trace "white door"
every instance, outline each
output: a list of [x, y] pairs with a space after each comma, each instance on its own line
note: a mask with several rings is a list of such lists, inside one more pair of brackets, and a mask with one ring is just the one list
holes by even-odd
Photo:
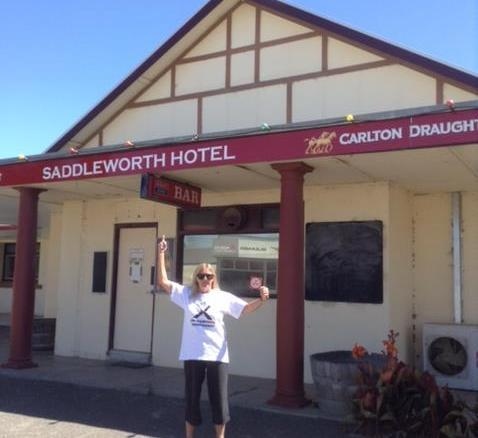
[[155, 264], [155, 252], [156, 228], [121, 228], [119, 237], [117, 283], [113, 344], [113, 349], [151, 353], [153, 323], [154, 299], [152, 280], [152, 268]]

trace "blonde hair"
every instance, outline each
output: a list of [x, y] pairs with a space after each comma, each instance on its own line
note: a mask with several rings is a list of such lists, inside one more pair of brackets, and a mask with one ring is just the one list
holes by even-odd
[[197, 274], [203, 271], [208, 271], [214, 275], [211, 285], [211, 289], [219, 289], [219, 285], [215, 269], [211, 264], [205, 263], [200, 263], [195, 269], [192, 275], [191, 288], [194, 295], [200, 292], [198, 284]]

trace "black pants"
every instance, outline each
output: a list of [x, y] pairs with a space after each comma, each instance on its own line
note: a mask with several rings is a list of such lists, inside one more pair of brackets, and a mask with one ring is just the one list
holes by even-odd
[[225, 424], [229, 421], [228, 390], [228, 364], [220, 362], [195, 360], [184, 361], [185, 381], [186, 421], [192, 425], [197, 426], [201, 424], [202, 420], [200, 408], [201, 388], [206, 376], [207, 382], [208, 393], [212, 414], [213, 423], [217, 425]]

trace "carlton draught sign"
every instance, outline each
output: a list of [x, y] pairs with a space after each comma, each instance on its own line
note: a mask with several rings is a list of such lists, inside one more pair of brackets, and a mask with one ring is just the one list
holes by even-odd
[[10, 186], [35, 183], [44, 183], [149, 173], [232, 165], [245, 165], [255, 163], [269, 163], [318, 157], [404, 150], [478, 143], [478, 109], [466, 109], [385, 120], [367, 121], [355, 120], [351, 122], [279, 132], [270, 131], [218, 140], [214, 139], [197, 140], [184, 143], [133, 147], [119, 147], [106, 151], [90, 149], [75, 155], [50, 156], [46, 154], [21, 161], [11, 160], [0, 166], [0, 186]]

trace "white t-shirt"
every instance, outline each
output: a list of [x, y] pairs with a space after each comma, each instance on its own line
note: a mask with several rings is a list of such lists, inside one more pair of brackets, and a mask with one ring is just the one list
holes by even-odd
[[218, 289], [213, 289], [206, 293], [193, 294], [191, 288], [172, 282], [171, 300], [184, 310], [184, 315], [181, 346], [179, 360], [199, 360], [216, 361], [228, 363], [229, 358], [224, 319], [224, 315], [231, 315], [238, 320], [247, 302], [232, 294]]

